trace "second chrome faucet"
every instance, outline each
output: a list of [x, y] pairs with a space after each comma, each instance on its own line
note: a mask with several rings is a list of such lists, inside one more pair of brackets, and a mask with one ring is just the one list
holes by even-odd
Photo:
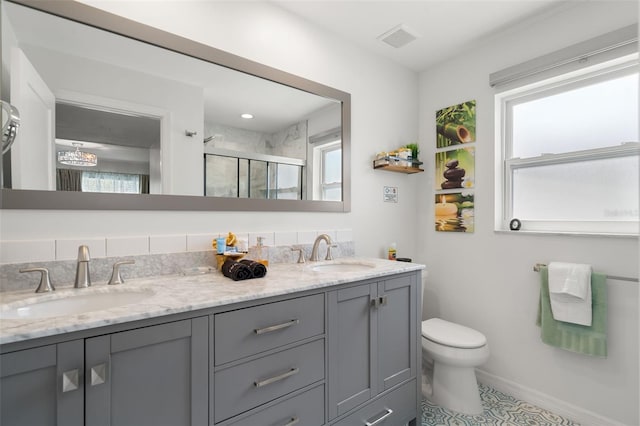
[[312, 249], [311, 255], [309, 261], [319, 261], [319, 255], [318, 250], [320, 241], [325, 240], [327, 247], [327, 251], [326, 255], [325, 260], [333, 260], [332, 254], [331, 252], [331, 248], [336, 246], [332, 241], [329, 235], [325, 234], [320, 234], [315, 240]]

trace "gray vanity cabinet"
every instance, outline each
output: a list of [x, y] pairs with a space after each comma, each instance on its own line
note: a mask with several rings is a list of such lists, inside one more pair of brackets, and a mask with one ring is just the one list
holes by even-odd
[[198, 318], [174, 322], [86, 339], [85, 377], [86, 401], [86, 426], [126, 425], [145, 426], [188, 426], [206, 426], [208, 422], [208, 317]]
[[378, 283], [378, 290], [379, 306], [376, 310], [378, 323], [378, 356], [378, 392], [383, 392], [417, 375], [416, 354], [417, 316], [417, 292], [416, 275], [406, 276], [407, 277], [393, 278]]
[[407, 405], [416, 411], [416, 349], [417, 303], [416, 295], [417, 281], [416, 274], [412, 274], [328, 292], [328, 340], [330, 361], [329, 366], [329, 418], [333, 419], [344, 414], [396, 386], [414, 379], [405, 386], [413, 390], [413, 402]]
[[83, 360], [84, 354], [84, 340], [74, 340], [67, 342], [32, 348], [0, 355], [0, 426], [18, 426], [33, 425], [46, 426], [51, 425], [80, 426], [84, 424]]
[[306, 296], [224, 312], [214, 315], [214, 347], [212, 361], [214, 368], [211, 383], [211, 404], [214, 414], [212, 423], [254, 426], [259, 425], [299, 425], [320, 426], [325, 424], [325, 298], [324, 292]]
[[129, 425], [206, 426], [208, 422], [208, 317], [201, 317], [121, 332], [6, 353], [0, 356], [0, 426], [55, 425], [64, 426]]
[[0, 359], [0, 426], [45, 425], [86, 426], [264, 426], [268, 425], [349, 426], [372, 424], [383, 426], [415, 425], [420, 401], [418, 388], [419, 356], [419, 273], [411, 272], [362, 281], [345, 283], [319, 290], [215, 308], [191, 314], [186, 313], [171, 321], [161, 317], [129, 326], [124, 324], [67, 335], [63, 334], [17, 347], [4, 346]]

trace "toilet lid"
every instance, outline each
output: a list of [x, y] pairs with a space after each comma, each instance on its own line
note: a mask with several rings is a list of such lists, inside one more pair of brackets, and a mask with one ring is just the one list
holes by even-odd
[[481, 333], [471, 328], [450, 322], [437, 318], [433, 318], [422, 322], [422, 336], [434, 342], [451, 347], [464, 348], [477, 348], [485, 345], [487, 341], [485, 336]]

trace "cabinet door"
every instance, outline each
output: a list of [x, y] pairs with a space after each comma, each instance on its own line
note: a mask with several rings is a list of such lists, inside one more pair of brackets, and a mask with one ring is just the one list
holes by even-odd
[[329, 419], [334, 418], [365, 402], [377, 393], [377, 377], [374, 372], [377, 371], [377, 323], [375, 315], [376, 295], [377, 288], [376, 284], [367, 284], [329, 292], [328, 302], [329, 400]]
[[378, 392], [381, 392], [407, 380], [416, 375], [416, 329], [417, 325], [416, 274], [408, 276], [398, 277], [383, 281], [378, 284], [378, 306], [376, 310], [378, 325]]
[[202, 317], [191, 320], [186, 320], [86, 339], [86, 406], [88, 426], [101, 425], [169, 426], [208, 425], [208, 317]]
[[84, 400], [82, 376], [84, 368], [83, 360], [84, 348], [82, 339], [68, 342], [4, 354], [0, 356], [0, 422], [1, 426], [48, 425], [80, 426], [84, 424]]

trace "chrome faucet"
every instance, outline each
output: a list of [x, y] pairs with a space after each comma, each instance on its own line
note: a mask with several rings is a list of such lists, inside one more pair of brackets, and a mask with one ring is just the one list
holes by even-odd
[[333, 258], [331, 252], [331, 248], [337, 246], [332, 243], [330, 236], [326, 234], [321, 234], [315, 239], [312, 250], [311, 255], [309, 261], [319, 261], [318, 248], [321, 240], [325, 240], [327, 247], [327, 252], [325, 260], [332, 260]]
[[80, 245], [78, 251], [77, 266], [76, 270], [76, 274], [74, 288], [85, 288], [91, 286], [89, 266], [90, 257], [89, 252], [89, 248], [85, 245]]

